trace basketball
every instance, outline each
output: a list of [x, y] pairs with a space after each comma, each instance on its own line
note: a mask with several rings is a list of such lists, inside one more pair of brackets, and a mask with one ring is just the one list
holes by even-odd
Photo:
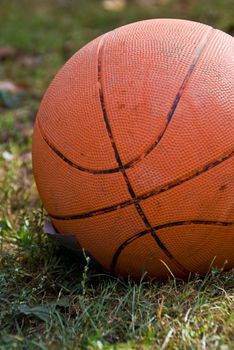
[[234, 41], [231, 36], [204, 24], [189, 21], [172, 19], [157, 19], [138, 22], [118, 28], [97, 38], [78, 51], [62, 68], [54, 78], [43, 98], [35, 122], [32, 151], [34, 176], [41, 199], [53, 226], [60, 235], [74, 235], [81, 247], [107, 270], [117, 275], [139, 278], [145, 273], [151, 278], [164, 279], [172, 275], [183, 279], [191, 273], [206, 274], [212, 266], [229, 270], [234, 264]]

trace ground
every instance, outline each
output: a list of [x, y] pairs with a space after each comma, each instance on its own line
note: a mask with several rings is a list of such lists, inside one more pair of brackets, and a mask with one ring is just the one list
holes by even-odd
[[101, 1], [71, 1], [66, 0], [34, 1], [1, 0], [0, 9], [0, 306], [0, 349], [143, 349], [219, 349], [223, 350], [234, 349], [234, 271], [224, 272], [214, 269], [204, 277], [192, 276], [186, 281], [172, 279], [165, 282], [138, 282], [118, 279], [105, 273], [86, 257], [77, 257], [49, 240], [41, 231], [45, 214], [40, 203], [33, 179], [31, 161], [31, 136], [37, 109], [41, 98], [53, 76], [62, 64], [78, 49], [93, 38], [113, 28], [139, 19], [161, 17], [178, 17], [196, 20], [207, 23], [232, 34], [234, 29], [233, 0], [181, 1], [156, 0], [153, 8], [134, 6], [133, 2], [122, 12], [108, 12], [102, 8]]

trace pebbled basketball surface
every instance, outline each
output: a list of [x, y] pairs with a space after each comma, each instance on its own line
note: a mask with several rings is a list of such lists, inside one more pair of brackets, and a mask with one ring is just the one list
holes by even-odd
[[227, 269], [234, 266], [234, 62], [234, 41], [231, 36], [202, 24], [183, 20], [161, 19], [138, 22], [119, 28], [96, 39], [77, 52], [58, 73], [45, 94], [38, 112], [33, 138], [33, 169], [39, 193], [54, 226], [62, 234], [74, 234], [82, 247], [107, 269], [124, 276], [131, 275], [138, 279], [145, 270], [152, 277], [164, 278], [171, 273], [183, 278], [190, 272], [205, 274], [212, 265]]

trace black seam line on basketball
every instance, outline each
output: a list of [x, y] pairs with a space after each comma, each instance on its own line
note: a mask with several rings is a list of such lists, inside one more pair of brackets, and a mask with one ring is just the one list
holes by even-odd
[[[191, 220], [187, 221], [181, 221], [173, 222], [156, 226], [152, 228], [156, 231], [160, 231], [159, 230], [171, 227], [191, 225], [195, 225], [226, 226], [233, 226], [234, 224], [233, 222], [214, 221], [206, 220]], [[139, 238], [146, 235], [146, 234], [150, 233], [150, 230], [145, 230], [132, 236], [123, 242], [117, 249], [113, 257], [111, 265], [111, 271], [115, 272], [114, 271], [120, 255], [127, 246]]]
[[138, 214], [141, 218], [147, 229], [149, 229], [151, 234], [159, 248], [170, 258], [174, 260], [175, 264], [177, 264], [179, 269], [183, 267], [172, 257], [172, 255], [167, 248], [159, 238], [154, 231], [148, 219], [140, 205], [137, 201], [137, 197], [128, 177], [126, 171], [123, 166], [119, 152], [116, 144], [114, 138], [112, 130], [107, 113], [105, 104], [104, 95], [101, 76], [102, 72], [101, 67], [101, 58], [104, 46], [104, 41], [102, 41], [98, 51], [98, 81], [100, 101], [104, 120], [106, 127], [114, 152], [116, 160], [121, 170], [124, 179], [128, 189], [128, 191], [134, 201], [134, 205], [136, 209]]
[[81, 171], [86, 172], [92, 174], [110, 174], [119, 172], [119, 168], [107, 169], [100, 170], [96, 169], [89, 169], [81, 166], [75, 163], [70, 160], [55, 147], [47, 138], [42, 128], [40, 123], [39, 118], [37, 118], [38, 126], [39, 129], [42, 137], [46, 143], [55, 154], [59, 157], [65, 162], [71, 166]]
[[[54, 153], [58, 156], [64, 161], [71, 166], [81, 171], [96, 175], [101, 174], [111, 174], [120, 172], [122, 168], [127, 169], [131, 168], [142, 159], [146, 157], [150, 153], [152, 152], [154, 148], [158, 145], [165, 133], [168, 127], [173, 116], [187, 84], [202, 53], [208, 41], [209, 37], [208, 34], [195, 51], [195, 55], [189, 68], [182, 83], [178, 92], [173, 102], [170, 110], [167, 116], [165, 125], [163, 129], [157, 138], [147, 150], [142, 154], [136, 157], [130, 161], [126, 164], [118, 167], [106, 169], [92, 169], [81, 166], [77, 164], [70, 160], [53, 145], [47, 138], [39, 122], [39, 117], [38, 120], [38, 125], [42, 136], [44, 140]], [[213, 29], [211, 27], [211, 32]]]
[[88, 212], [84, 213], [67, 216], [68, 215], [55, 215], [49, 212], [49, 216], [55, 219], [60, 220], [77, 220], [92, 217], [97, 215], [101, 215], [107, 213], [123, 208], [127, 207], [134, 204], [136, 201], [137, 203], [156, 195], [158, 195], [185, 183], [203, 174], [230, 159], [234, 156], [234, 148], [230, 152], [223, 156], [197, 170], [191, 174], [184, 177], [176, 180], [172, 182], [168, 183], [162, 187], [158, 188], [136, 197], [136, 200], [130, 199], [112, 206], [102, 208]]

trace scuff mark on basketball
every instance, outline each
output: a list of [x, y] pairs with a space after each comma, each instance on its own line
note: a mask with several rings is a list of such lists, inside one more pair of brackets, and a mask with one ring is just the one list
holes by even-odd
[[220, 186], [219, 191], [222, 192], [226, 190], [228, 186], [227, 184], [222, 184], [224, 185]]

